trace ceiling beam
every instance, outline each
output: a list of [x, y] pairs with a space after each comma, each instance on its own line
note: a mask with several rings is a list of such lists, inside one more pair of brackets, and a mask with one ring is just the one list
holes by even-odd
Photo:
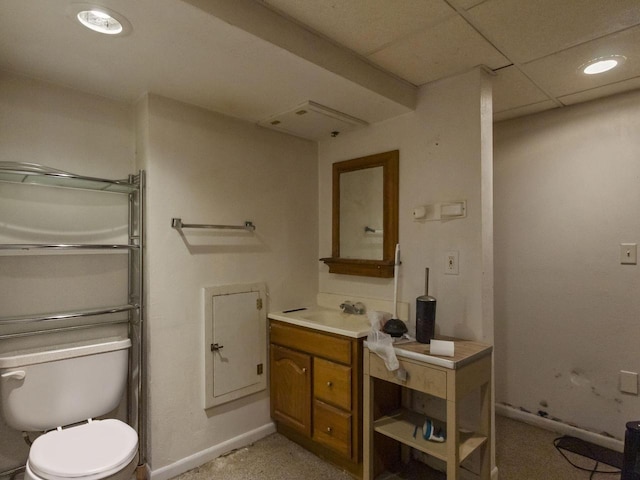
[[263, 4], [253, 0], [182, 0], [185, 2], [217, 18], [285, 50], [316, 65], [357, 84], [409, 109], [415, 109], [417, 98], [417, 87], [375, 66], [354, 52], [341, 47], [315, 32], [273, 11]]

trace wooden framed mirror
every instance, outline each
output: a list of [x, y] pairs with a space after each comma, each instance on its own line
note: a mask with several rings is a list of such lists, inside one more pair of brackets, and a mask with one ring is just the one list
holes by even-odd
[[395, 246], [398, 242], [398, 205], [399, 151], [396, 150], [339, 162], [333, 164], [332, 217], [332, 257], [319, 259], [328, 265], [330, 273], [389, 278], [393, 278]]

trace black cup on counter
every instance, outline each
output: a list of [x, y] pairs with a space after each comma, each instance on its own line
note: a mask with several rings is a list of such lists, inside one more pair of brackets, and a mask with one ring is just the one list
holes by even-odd
[[430, 343], [430, 340], [434, 338], [435, 330], [436, 298], [428, 295], [424, 295], [416, 298], [416, 340], [421, 343]]

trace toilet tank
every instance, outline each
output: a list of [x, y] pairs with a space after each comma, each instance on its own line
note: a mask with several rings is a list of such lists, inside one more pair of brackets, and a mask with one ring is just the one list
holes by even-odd
[[75, 343], [43, 349], [18, 351], [0, 354], [0, 402], [4, 419], [9, 426], [21, 431], [42, 431], [75, 423], [109, 413], [119, 405], [126, 387], [128, 372], [128, 352], [132, 342], [128, 339], [109, 339], [99, 341]]

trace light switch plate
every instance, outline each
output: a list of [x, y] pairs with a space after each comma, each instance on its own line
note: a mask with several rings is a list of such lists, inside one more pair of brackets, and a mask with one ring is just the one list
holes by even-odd
[[637, 243], [620, 243], [620, 264], [637, 264]]

